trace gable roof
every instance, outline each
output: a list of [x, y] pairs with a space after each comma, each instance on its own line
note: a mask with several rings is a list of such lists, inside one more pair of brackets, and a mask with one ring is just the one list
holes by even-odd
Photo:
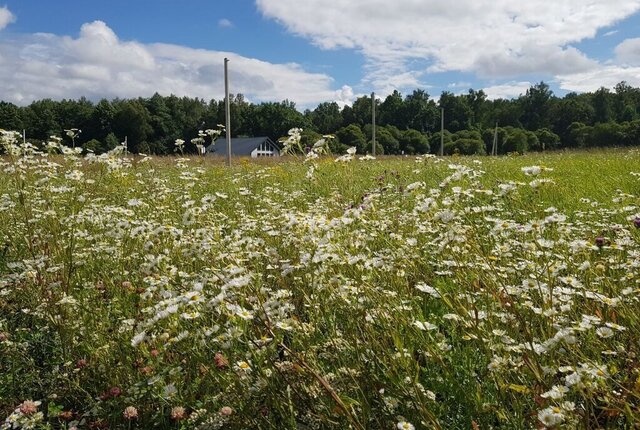
[[[252, 138], [231, 138], [231, 144], [232, 156], [250, 156], [252, 151], [259, 147], [261, 144], [266, 143], [274, 147], [275, 150], [279, 151], [280, 147], [276, 144], [268, 137], [254, 137]], [[226, 139], [222, 137], [206, 148], [206, 154], [213, 155], [219, 155], [224, 156], [226, 155], [227, 147]]]

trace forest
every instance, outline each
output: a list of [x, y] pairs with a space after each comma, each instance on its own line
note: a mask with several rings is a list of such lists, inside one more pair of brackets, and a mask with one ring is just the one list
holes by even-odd
[[[405, 95], [395, 91], [382, 100], [376, 100], [376, 138], [378, 154], [421, 154], [438, 151], [440, 146], [441, 109], [444, 109], [444, 150], [446, 154], [489, 154], [496, 134], [498, 154], [572, 148], [627, 146], [640, 144], [640, 89], [621, 82], [612, 90], [603, 87], [594, 92], [556, 96], [545, 82], [539, 82], [517, 98], [491, 100], [483, 90], [473, 90], [460, 94], [444, 91], [436, 101], [426, 90], [418, 89]], [[87, 150], [99, 153], [108, 151], [127, 139], [128, 150], [135, 153], [173, 154], [175, 140], [196, 138], [200, 130], [224, 123], [224, 101], [161, 95], [157, 93], [148, 98], [101, 100], [96, 102], [86, 99], [57, 101], [46, 99], [35, 101], [25, 107], [0, 101], [0, 129], [26, 131], [27, 140], [38, 145], [54, 136], [61, 136], [68, 145], [80, 145]], [[336, 153], [354, 145], [360, 153], [369, 152], [372, 139], [371, 98], [367, 96], [358, 97], [351, 106], [340, 107], [336, 102], [323, 102], [312, 110], [299, 111], [292, 101], [251, 103], [241, 94], [231, 96], [231, 132], [233, 137], [252, 136], [267, 136], [276, 141], [294, 127], [302, 127], [304, 143], [310, 145], [322, 135], [333, 134], [332, 149]], [[82, 132], [72, 141], [64, 132], [73, 127]], [[195, 145], [187, 145], [186, 150], [195, 152]]]

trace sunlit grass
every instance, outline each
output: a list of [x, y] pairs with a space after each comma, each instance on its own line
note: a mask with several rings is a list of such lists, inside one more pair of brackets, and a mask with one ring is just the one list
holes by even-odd
[[[637, 424], [640, 389], [638, 366], [639, 216], [640, 153], [634, 150], [544, 154], [515, 157], [388, 158], [339, 162], [324, 157], [305, 163], [293, 158], [255, 162], [236, 158], [228, 169], [219, 158], [183, 158], [43, 156], [17, 149], [2, 159], [0, 178], [0, 410], [8, 420], [4, 426], [32, 424], [38, 428], [288, 428], [540, 428], [627, 428]], [[539, 173], [527, 176], [522, 168], [540, 165]]]

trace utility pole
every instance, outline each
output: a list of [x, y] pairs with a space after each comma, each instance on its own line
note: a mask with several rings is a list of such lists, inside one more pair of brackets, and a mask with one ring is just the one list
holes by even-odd
[[372, 156], [376, 156], [376, 107], [375, 92], [372, 92], [371, 96], [372, 100]]
[[496, 126], [495, 128], [493, 142], [491, 155], [493, 156], [497, 156], [497, 149], [498, 129], [498, 123], [496, 120]]
[[224, 70], [225, 92], [225, 117], [226, 121], [225, 126], [226, 131], [227, 153], [226, 162], [227, 166], [231, 166], [231, 138], [230, 115], [230, 105], [229, 90], [228, 67], [229, 58], [224, 58]]
[[441, 133], [440, 148], [439, 155], [442, 156], [444, 155], [444, 108], [441, 108]]
[[23, 141], [23, 145], [26, 145], [26, 131], [27, 130], [23, 129], [23, 135], [22, 133]]

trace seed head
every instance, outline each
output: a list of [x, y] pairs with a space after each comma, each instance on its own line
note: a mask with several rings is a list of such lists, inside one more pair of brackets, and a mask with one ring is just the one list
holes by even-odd
[[184, 419], [186, 415], [186, 411], [184, 407], [181, 406], [177, 406], [172, 408], [171, 413], [171, 419], [175, 421], [178, 421]]
[[138, 412], [136, 408], [132, 406], [127, 406], [129, 407], [126, 407], [123, 413], [123, 417], [128, 420], [133, 420], [138, 418]]
[[40, 402], [35, 402], [31, 400], [25, 400], [19, 407], [19, 411], [24, 415], [30, 415], [34, 414], [37, 410], [38, 406]]

